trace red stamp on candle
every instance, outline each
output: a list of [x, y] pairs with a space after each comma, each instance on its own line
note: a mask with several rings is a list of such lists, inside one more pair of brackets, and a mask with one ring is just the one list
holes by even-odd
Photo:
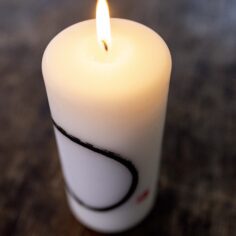
[[140, 195], [139, 195], [136, 201], [137, 203], [141, 203], [142, 202], [148, 197], [149, 193], [150, 193], [148, 189], [147, 189]]

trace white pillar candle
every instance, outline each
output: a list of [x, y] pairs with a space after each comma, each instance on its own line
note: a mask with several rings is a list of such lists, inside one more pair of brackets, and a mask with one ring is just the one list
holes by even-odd
[[54, 124], [56, 136], [69, 204], [75, 216], [88, 227], [103, 232], [117, 232], [125, 230], [137, 224], [147, 215], [154, 203], [156, 189], [162, 137], [166, 108], [171, 68], [171, 56], [165, 43], [159, 35], [147, 27], [132, 21], [121, 19], [111, 19], [112, 38], [107, 51], [98, 43], [96, 33], [96, 20], [89, 20], [74, 25], [61, 32], [50, 42], [43, 56], [42, 67], [50, 108]]

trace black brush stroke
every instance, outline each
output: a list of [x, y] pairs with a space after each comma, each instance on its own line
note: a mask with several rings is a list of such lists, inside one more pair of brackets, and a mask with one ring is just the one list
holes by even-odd
[[132, 176], [132, 182], [128, 192], [127, 193], [121, 200], [114, 204], [110, 206], [104, 207], [96, 207], [90, 206], [81, 200], [76, 195], [69, 186], [68, 183], [65, 183], [66, 189], [69, 195], [79, 204], [90, 210], [104, 212], [104, 211], [108, 211], [114, 209], [118, 207], [127, 201], [135, 191], [138, 183], [138, 173], [133, 163], [122, 157], [122, 156], [111, 151], [99, 148], [89, 143], [83, 141], [76, 137], [75, 137], [67, 132], [52, 119], [52, 121], [54, 125], [61, 134], [62, 134], [72, 141], [83, 147], [102, 155], [106, 157], [114, 160], [125, 166], [130, 172]]

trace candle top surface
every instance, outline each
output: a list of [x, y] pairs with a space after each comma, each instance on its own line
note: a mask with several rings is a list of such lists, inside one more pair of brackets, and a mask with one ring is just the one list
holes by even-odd
[[98, 44], [96, 32], [96, 23], [94, 19], [78, 23], [67, 28], [54, 37], [46, 49], [43, 57], [42, 66], [44, 76], [47, 76], [49, 85], [62, 89], [66, 95], [73, 96], [72, 94], [84, 94], [84, 96], [95, 96], [99, 97], [111, 95], [116, 98], [121, 92], [123, 96], [140, 91], [157, 83], [164, 83], [165, 81], [161, 81], [163, 77], [168, 77], [171, 69], [171, 59], [169, 50], [162, 38], [152, 30], [141, 24], [129, 20], [112, 18], [111, 21], [111, 27], [112, 41], [111, 46], [107, 51]]

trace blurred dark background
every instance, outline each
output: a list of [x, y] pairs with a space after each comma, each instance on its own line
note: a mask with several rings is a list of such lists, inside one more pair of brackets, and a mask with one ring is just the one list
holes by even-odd
[[[122, 235], [199, 236], [236, 236], [236, 94], [236, 0], [110, 0], [111, 15], [114, 17], [127, 18], [146, 24], [161, 34], [169, 46], [173, 57], [173, 67], [163, 148], [162, 162], [158, 186], [159, 192], [156, 205], [149, 217], [140, 226]], [[95, 17], [95, 0], [0, 0], [0, 169], [0, 236], [49, 236], [100, 235], [85, 228], [76, 221], [68, 208], [64, 192], [63, 183], [41, 71], [41, 56], [47, 44], [53, 36], [64, 28], [79, 21]]]

